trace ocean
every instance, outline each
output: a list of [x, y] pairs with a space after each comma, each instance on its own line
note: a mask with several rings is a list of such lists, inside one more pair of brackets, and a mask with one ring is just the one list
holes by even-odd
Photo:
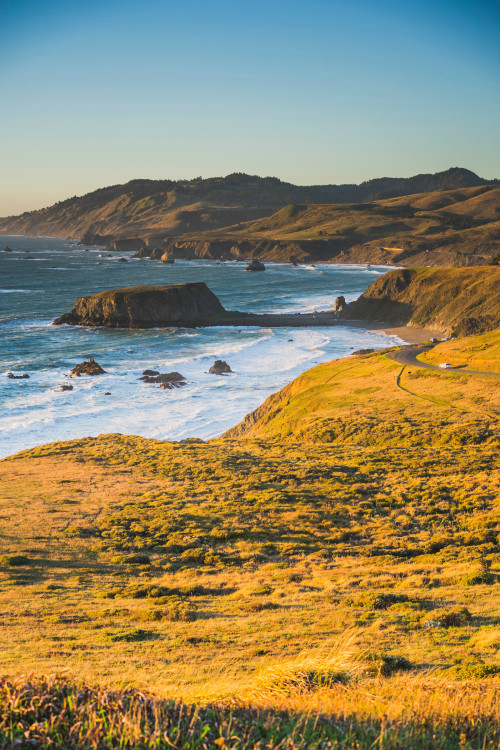
[[[389, 269], [379, 266], [299, 265], [266, 263], [266, 272], [246, 273], [246, 263], [202, 260], [176, 261], [174, 265], [127, 256], [128, 263], [117, 262], [119, 256], [94, 247], [81, 247], [76, 241], [46, 237], [0, 236], [0, 457], [49, 442], [113, 432], [176, 440], [194, 436], [204, 439], [219, 436], [291, 380], [313, 365], [347, 355], [357, 348], [383, 348], [399, 341], [396, 337], [352, 327], [269, 329], [256, 327], [234, 328], [120, 330], [51, 325], [54, 319], [72, 308], [75, 298], [106, 289], [136, 285], [204, 281], [228, 309], [252, 312], [308, 312], [332, 308], [334, 299], [341, 294], [349, 301], [357, 298], [374, 279]], [[145, 369], [180, 372], [189, 381], [187, 386], [169, 391], [137, 380]], [[100, 377], [66, 378], [71, 367], [92, 356], [108, 373]], [[225, 377], [207, 373], [215, 359], [225, 359], [235, 373]], [[29, 373], [29, 380], [14, 380], [6, 378], [7, 372]], [[58, 391], [60, 385], [72, 382], [73, 391]], [[14, 251], [2, 252], [6, 244]]]

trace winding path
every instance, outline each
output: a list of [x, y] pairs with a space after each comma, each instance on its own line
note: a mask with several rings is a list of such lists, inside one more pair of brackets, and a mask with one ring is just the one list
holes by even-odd
[[500, 378], [500, 373], [496, 373], [492, 372], [467, 370], [462, 367], [440, 368], [439, 366], [424, 362], [417, 359], [417, 355], [421, 354], [434, 348], [435, 345], [428, 345], [424, 347], [410, 345], [395, 351], [386, 353], [387, 357], [394, 361], [407, 366], [414, 366], [426, 369], [437, 371], [441, 373], [455, 373], [469, 375], [476, 375]]

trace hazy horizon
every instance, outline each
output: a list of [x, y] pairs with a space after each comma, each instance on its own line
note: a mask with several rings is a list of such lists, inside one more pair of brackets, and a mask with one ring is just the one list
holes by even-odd
[[6, 106], [0, 129], [3, 147], [0, 216], [14, 215], [132, 179], [187, 179], [225, 175], [235, 172], [273, 176], [298, 185], [358, 183], [382, 176], [404, 177], [464, 166], [487, 180], [500, 177], [500, 97], [499, 6], [497, 2], [424, 2], [385, 0], [375, 6], [367, 0], [348, 6], [335, 0], [276, 0], [271, 4], [258, 0], [250, 5], [219, 0], [207, 4], [197, 0], [181, 6], [168, 0], [110, 0], [104, 3], [49, 0], [42, 6], [32, 0], [5, 0], [0, 31], [0, 95]]

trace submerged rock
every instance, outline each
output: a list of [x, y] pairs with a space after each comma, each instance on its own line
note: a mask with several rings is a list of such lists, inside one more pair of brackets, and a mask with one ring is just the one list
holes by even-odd
[[199, 325], [214, 324], [225, 316], [226, 312], [217, 297], [208, 288], [204, 282], [151, 286], [138, 286], [104, 291], [90, 296], [77, 298], [75, 305], [72, 310], [54, 321], [56, 325], [62, 324], [132, 328], [143, 328], [161, 326], [171, 326], [194, 327]]
[[5, 252], [13, 252], [13, 251], [9, 246], [5, 246], [4, 251]]
[[265, 266], [262, 262], [257, 259], [253, 259], [248, 265], [246, 269], [246, 271], [263, 271], [265, 270]]
[[117, 262], [124, 263], [128, 262], [126, 258], [121, 257], [117, 259]]
[[209, 373], [221, 375], [233, 372], [228, 364], [224, 361], [220, 360], [216, 360], [209, 370]]
[[89, 358], [89, 360], [78, 364], [72, 369], [70, 373], [70, 377], [78, 377], [82, 375], [87, 375], [94, 376], [102, 374], [106, 372], [93, 358]]
[[7, 378], [12, 379], [29, 379], [29, 374], [27, 374], [15, 375], [14, 373], [10, 372], [7, 374]]

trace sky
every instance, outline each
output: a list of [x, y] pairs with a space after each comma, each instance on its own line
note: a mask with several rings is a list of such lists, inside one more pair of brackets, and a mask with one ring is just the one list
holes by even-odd
[[0, 0], [0, 217], [36, 209], [74, 195], [137, 178], [191, 179], [240, 172], [276, 177], [299, 184], [353, 183], [380, 176], [405, 176], [463, 166], [486, 178], [500, 177], [500, 0], [396, 0], [175, 0]]

